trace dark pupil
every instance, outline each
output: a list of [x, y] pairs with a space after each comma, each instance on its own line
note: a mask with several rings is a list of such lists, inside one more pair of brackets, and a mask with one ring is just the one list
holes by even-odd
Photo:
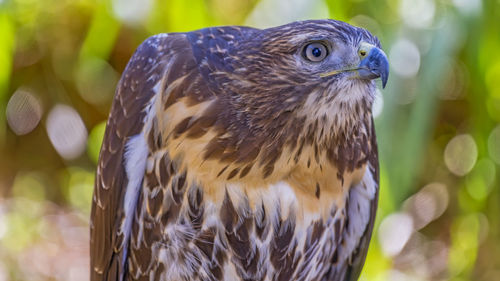
[[319, 57], [321, 56], [321, 52], [320, 48], [317, 48], [317, 47], [312, 50], [312, 55], [315, 57]]

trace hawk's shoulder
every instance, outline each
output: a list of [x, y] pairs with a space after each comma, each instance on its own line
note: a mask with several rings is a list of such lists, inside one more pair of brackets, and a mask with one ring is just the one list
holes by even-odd
[[[176, 79], [195, 66], [188, 41], [184, 34], [161, 34], [149, 38], [139, 46], [126, 67], [118, 84], [107, 124], [97, 169], [90, 224], [91, 280], [116, 280], [123, 272], [125, 266], [122, 258], [127, 233], [121, 230], [121, 226], [125, 223], [124, 202], [125, 192], [131, 180], [126, 172], [125, 163], [126, 142], [139, 133], [144, 129], [144, 120], [150, 108], [152, 100], [162, 87], [168, 82]], [[177, 71], [168, 71], [176, 66]]]

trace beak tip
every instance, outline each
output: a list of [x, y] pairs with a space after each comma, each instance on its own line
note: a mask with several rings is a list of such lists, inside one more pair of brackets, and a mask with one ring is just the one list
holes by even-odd
[[382, 87], [384, 90], [387, 84], [388, 78], [388, 74], [386, 74], [381, 77], [382, 83]]
[[380, 74], [382, 82], [382, 87], [385, 88], [388, 80], [389, 74], [389, 63], [387, 58], [383, 52], [381, 51], [383, 55], [382, 56], [380, 59], [381, 60], [380, 65], [381, 65], [380, 70]]

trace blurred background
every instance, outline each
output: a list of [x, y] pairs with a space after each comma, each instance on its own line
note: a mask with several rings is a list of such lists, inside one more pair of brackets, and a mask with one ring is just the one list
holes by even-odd
[[95, 169], [106, 120], [116, 84], [128, 60], [138, 45], [151, 34], [185, 31], [216, 25], [245, 25], [267, 27], [300, 19], [333, 18], [366, 28], [379, 37], [390, 61], [391, 71], [387, 88], [379, 92], [374, 106], [381, 159], [381, 195], [374, 233], [362, 280], [500, 280], [500, 0], [188, 0], [0, 0], [0, 280], [88, 280], [88, 224]]

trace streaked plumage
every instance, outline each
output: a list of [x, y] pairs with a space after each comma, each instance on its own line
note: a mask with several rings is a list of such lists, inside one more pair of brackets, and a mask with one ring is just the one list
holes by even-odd
[[[376, 38], [365, 30], [332, 20], [298, 22], [265, 30], [242, 27], [215, 27], [187, 33], [164, 34], [151, 37], [142, 44], [131, 59], [118, 86], [108, 122], [98, 167], [91, 218], [91, 280], [356, 280], [363, 265], [372, 231], [378, 195], [378, 159], [371, 107], [377, 87], [372, 79], [381, 75], [384, 85], [387, 79], [387, 61]], [[323, 45], [329, 53], [323, 61], [309, 62], [307, 55], [318, 54], [318, 50], [303, 51], [311, 42]]]

